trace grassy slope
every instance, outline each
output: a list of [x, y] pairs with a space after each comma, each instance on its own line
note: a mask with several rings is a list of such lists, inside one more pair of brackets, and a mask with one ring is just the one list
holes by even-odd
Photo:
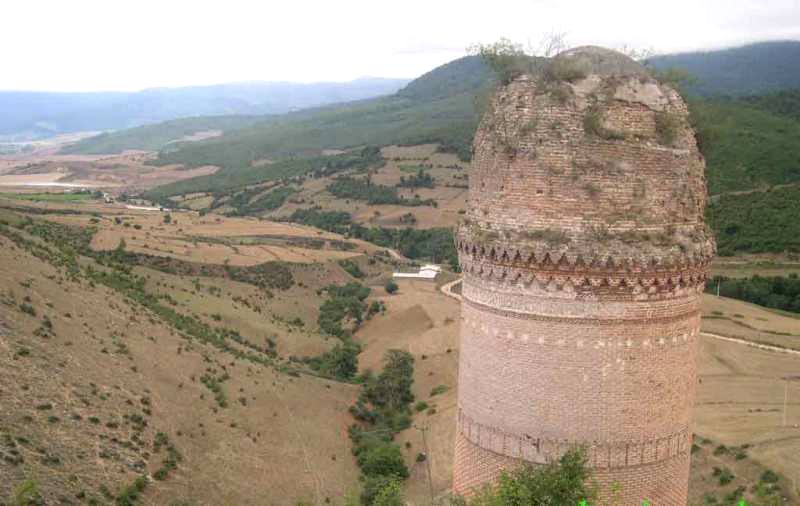
[[[6, 234], [18, 234], [57, 250], [58, 237], [50, 234], [40, 241], [17, 227], [25, 221], [16, 213], [0, 210], [0, 219], [12, 225], [0, 231], [0, 285], [9, 288], [0, 295], [3, 312], [0, 321], [0, 404], [8, 409], [0, 410], [0, 459], [21, 452], [23, 464], [0, 463], [0, 504], [26, 479], [34, 479], [48, 504], [58, 502], [59, 495], [102, 499], [104, 486], [113, 497], [141, 473], [154, 473], [165, 454], [152, 450], [156, 431], [166, 432], [184, 457], [166, 481], [151, 482], [145, 494], [144, 504], [169, 504], [179, 499], [191, 504], [294, 504], [300, 501], [339, 504], [345, 493], [358, 487], [345, 428], [353, 420], [347, 411], [357, 388], [308, 375], [290, 376], [278, 364], [291, 354], [303, 355], [328, 348], [332, 343], [315, 331], [316, 289], [338, 279], [336, 263], [296, 268], [296, 285], [270, 299], [251, 286], [220, 278], [180, 276], [141, 267], [133, 269], [143, 279], [143, 291], [167, 298], [159, 304], [210, 327], [231, 327], [266, 348], [270, 337], [276, 345], [275, 366], [249, 361], [193, 336], [191, 329], [173, 327], [174, 321], [155, 314], [118, 291], [83, 278], [71, 279], [68, 271], [13, 244]], [[227, 404], [224, 408], [201, 380], [205, 374], [225, 378], [220, 387]], [[284, 322], [299, 316], [307, 323], [302, 329]], [[132, 415], [143, 416], [146, 426], [137, 431]], [[83, 256], [80, 264], [103, 270], [97, 263]], [[13, 447], [4, 441], [8, 436], [19, 442]], [[22, 310], [22, 304], [29, 304], [35, 315]], [[60, 381], [52, 381], [54, 371]]]
[[247, 127], [258, 121], [263, 121], [263, 117], [243, 116], [211, 116], [180, 119], [103, 134], [85, 139], [62, 148], [61, 153], [66, 154], [115, 154], [130, 149], [156, 151], [161, 149], [170, 142], [201, 131], [214, 130], [228, 131], [233, 129]]

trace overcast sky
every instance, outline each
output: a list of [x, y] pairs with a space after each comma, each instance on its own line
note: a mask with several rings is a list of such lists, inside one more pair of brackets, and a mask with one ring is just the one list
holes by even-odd
[[313, 0], [3, 0], [0, 9], [0, 89], [72, 91], [123, 90], [257, 80], [318, 81], [344, 81], [364, 76], [414, 77], [464, 54], [471, 44], [492, 42], [503, 37], [537, 46], [546, 33], [563, 32], [571, 45], [597, 44], [612, 47], [628, 46], [653, 49], [659, 53], [724, 47], [759, 40], [800, 39], [800, 0], [587, 0], [481, 0]]

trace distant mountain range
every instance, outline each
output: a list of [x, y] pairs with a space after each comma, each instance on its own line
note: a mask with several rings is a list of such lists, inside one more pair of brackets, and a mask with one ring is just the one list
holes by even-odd
[[307, 84], [284, 82], [257, 82], [174, 88], [159, 88], [133, 92], [64, 93], [50, 92], [0, 91], [0, 141], [21, 141], [80, 131], [117, 130], [186, 117], [220, 115], [251, 115], [280, 114], [294, 110], [336, 103], [360, 100], [394, 93], [407, 83], [408, 79], [363, 78], [344, 83], [324, 82]]

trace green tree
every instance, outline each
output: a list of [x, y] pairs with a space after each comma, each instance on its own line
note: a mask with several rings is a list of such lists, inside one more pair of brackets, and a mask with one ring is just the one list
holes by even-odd
[[471, 52], [480, 56], [483, 61], [494, 71], [499, 81], [503, 84], [508, 84], [516, 77], [522, 74], [530, 71], [530, 57], [526, 55], [521, 45], [505, 38], [501, 38], [500, 40], [491, 44], [483, 44], [472, 47]]
[[526, 465], [515, 470], [501, 475], [496, 485], [488, 486], [468, 502], [469, 506], [529, 506], [574, 505], [580, 504], [584, 500], [590, 503], [595, 493], [586, 483], [589, 473], [586, 467], [585, 453], [577, 450], [568, 452], [558, 461], [545, 466], [537, 467]]
[[392, 478], [378, 491], [372, 503], [373, 506], [405, 506], [405, 502], [403, 497], [401, 485], [400, 481], [396, 478]]
[[399, 288], [396, 282], [392, 280], [390, 280], [386, 282], [385, 287], [386, 292], [390, 294], [394, 294], [398, 289]]

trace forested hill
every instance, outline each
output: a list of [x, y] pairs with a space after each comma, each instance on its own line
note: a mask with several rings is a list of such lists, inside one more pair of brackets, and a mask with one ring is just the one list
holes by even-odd
[[767, 93], [785, 89], [800, 88], [800, 41], [776, 41], [751, 44], [740, 47], [719, 50], [673, 54], [653, 57], [648, 60], [649, 64], [658, 69], [679, 68], [688, 71], [697, 81], [688, 87], [689, 92], [705, 96], [719, 96], [723, 95], [740, 96]]
[[[224, 137], [200, 143], [171, 145], [160, 153], [160, 163], [179, 163], [189, 166], [212, 164], [227, 170], [236, 170], [249, 167], [251, 161], [263, 158], [282, 158], [300, 155], [315, 155], [327, 148], [338, 148], [369, 144], [437, 141], [467, 158], [472, 134], [477, 120], [475, 97], [482, 94], [480, 90], [489, 90], [490, 72], [478, 57], [468, 56], [439, 67], [414, 80], [394, 95], [298, 111], [279, 116], [268, 117], [238, 125], [219, 125], [217, 129], [226, 131]], [[189, 119], [163, 124], [148, 125], [135, 130], [125, 130], [87, 139], [67, 148], [65, 152], [85, 154], [114, 153], [127, 149], [146, 149], [157, 150], [173, 139], [176, 131], [185, 133], [197, 128], [197, 121]], [[205, 129], [213, 129], [214, 118], [206, 118]]]

